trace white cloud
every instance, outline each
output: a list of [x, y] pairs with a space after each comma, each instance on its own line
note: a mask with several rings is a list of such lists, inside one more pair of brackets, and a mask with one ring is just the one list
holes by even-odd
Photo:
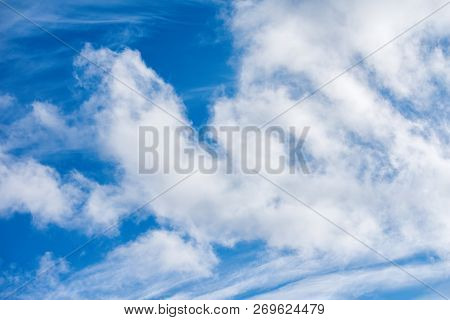
[[[436, 172], [440, 172], [443, 186], [448, 181], [446, 163], [434, 137], [425, 135], [424, 130], [428, 129], [422, 121], [414, 122], [405, 118], [365, 80], [364, 74], [360, 71], [342, 78], [324, 91], [322, 98], [309, 101], [306, 107], [292, 111], [290, 116], [277, 122], [282, 125], [312, 125], [307, 151], [324, 166], [323, 172], [299, 178], [283, 174], [272, 178], [344, 226], [375, 246], [385, 246], [385, 237], [396, 239], [389, 250], [393, 255], [407, 255], [416, 250], [444, 248], [450, 239], [431, 237], [427, 240], [417, 239], [413, 247], [409, 243], [411, 235], [449, 227], [442, 215], [442, 211], [431, 207], [420, 211], [408, 185], [412, 183], [421, 185], [420, 192], [426, 192], [426, 185], [436, 183]], [[345, 250], [343, 255], [358, 256], [366, 250], [338, 230], [323, 221], [278, 190], [254, 177], [218, 175], [197, 175], [152, 205], [156, 215], [203, 240], [224, 244], [247, 239], [264, 239], [270, 246], [294, 248], [304, 252]], [[125, 171], [121, 190], [123, 198], [130, 194], [138, 195], [135, 199], [148, 199], [182, 177], [174, 175], [137, 176], [137, 129], [139, 125], [177, 125], [176, 121], [118, 82], [109, 77], [102, 77], [97, 92], [85, 106], [87, 110], [93, 110], [104, 152], [113, 158]], [[98, 63], [104, 64], [119, 78], [150, 96], [152, 100], [178, 117], [183, 118], [183, 107], [171, 88], [167, 85], [150, 69], [145, 66], [138, 53], [128, 50], [116, 55], [106, 49], [95, 50], [87, 46], [83, 53]], [[236, 98], [219, 101], [215, 106], [214, 125], [225, 123], [240, 125], [257, 123], [262, 114], [269, 118], [281, 107], [292, 103], [289, 86], [270, 88], [263, 84], [245, 80]], [[274, 35], [290, 30], [277, 30], [285, 24], [277, 24], [277, 17], [285, 21], [297, 19], [296, 14], [264, 16], [271, 10], [266, 9], [249, 14], [251, 19], [269, 19], [268, 27], [275, 26]], [[249, 77], [248, 69], [273, 67], [272, 73], [278, 68], [276, 59], [266, 58], [264, 66], [259, 65], [251, 50], [243, 59], [242, 73]], [[276, 47], [271, 38], [260, 36], [251, 24], [248, 36], [251, 40], [269, 41], [264, 47], [258, 46], [258, 57], [264, 56], [264, 48]], [[297, 66], [294, 60], [293, 67], [283, 64], [287, 78], [297, 75]], [[238, 8], [236, 17], [242, 29], [244, 23]], [[90, 65], [86, 74], [90, 76], [98, 76]], [[273, 199], [281, 199], [276, 209], [271, 205]], [[306, 71], [317, 78], [317, 69]], [[445, 206], [445, 197], [440, 196], [441, 206]], [[291, 7], [287, 6], [276, 9], [290, 11]], [[269, 73], [264, 81], [273, 80]], [[397, 196], [393, 196], [391, 189], [396, 190]], [[433, 218], [422, 222], [430, 214]], [[331, 64], [328, 60], [327, 71]]]
[[8, 215], [15, 212], [29, 212], [33, 214], [34, 221], [38, 224], [45, 224], [51, 222], [60, 224], [69, 227], [73, 221], [74, 209], [83, 195], [81, 191], [77, 186], [76, 176], [71, 177], [68, 181], [63, 181], [60, 176], [56, 171], [49, 167], [42, 165], [31, 159], [19, 159], [8, 156], [4, 154], [0, 154], [0, 192], [1, 196], [0, 207], [0, 215]]
[[83, 124], [83, 119], [76, 114], [71, 114], [67, 115], [63, 114], [58, 106], [47, 102], [35, 101], [30, 105], [31, 109], [29, 113], [13, 122], [9, 125], [3, 128], [8, 133], [1, 143], [1, 148], [3, 152], [13, 152], [18, 149], [27, 149], [28, 154], [32, 156], [37, 157], [50, 153], [55, 153], [64, 150], [88, 150], [93, 148], [92, 134], [89, 126]]
[[[433, 40], [448, 37], [448, 14], [442, 11], [351, 72], [339, 78], [316, 95], [274, 122], [284, 128], [311, 126], [305, 147], [316, 170], [312, 175], [271, 175], [270, 178], [370, 245], [393, 259], [406, 257], [425, 251], [431, 251], [442, 259], [448, 259], [450, 243], [450, 223], [448, 218], [450, 178], [448, 132], [436, 131], [432, 118], [424, 116], [409, 117], [403, 109], [405, 100], [413, 110], [432, 110], [445, 115], [442, 97], [448, 97], [448, 55], [440, 43]], [[337, 4], [329, 2], [263, 1], [237, 1], [229, 22], [241, 53], [236, 96], [218, 98], [213, 106], [214, 118], [209, 121], [213, 125], [259, 125], [278, 114], [312, 89], [317, 87], [439, 6], [439, 1], [390, 2], [348, 1]], [[150, 205], [160, 224], [173, 227], [206, 246], [213, 244], [230, 246], [241, 240], [263, 240], [271, 250], [291, 248], [301, 261], [308, 262], [323, 256], [327, 256], [335, 267], [379, 261], [371, 252], [279, 190], [256, 176], [226, 175], [221, 172], [214, 175], [197, 174]], [[138, 126], [151, 125], [161, 129], [165, 124], [173, 130], [179, 123], [148, 101], [80, 57], [75, 62], [81, 84], [96, 89], [80, 112], [95, 123], [90, 131], [101, 156], [115, 162], [119, 173], [117, 185], [102, 185], [91, 182], [86, 200], [80, 210], [80, 216], [90, 221], [89, 230], [118, 221], [129, 211], [180, 180], [184, 175], [158, 173], [146, 176], [137, 174]], [[96, 49], [88, 45], [83, 50], [83, 54], [175, 116], [186, 121], [183, 105], [172, 88], [144, 63], [138, 51], [127, 49], [118, 53], [104, 48]], [[82, 271], [97, 281], [99, 295], [118, 296], [118, 288], [104, 280], [112, 275], [114, 264], [121, 276], [134, 267], [120, 262], [142, 247], [139, 241], [112, 252], [105, 262]], [[57, 222], [69, 211], [62, 200], [48, 204], [32, 194], [20, 202], [10, 195], [5, 208], [25, 208]], [[57, 200], [67, 194], [50, 170], [32, 162], [26, 172], [38, 172]], [[44, 126], [58, 130], [66, 126], [41, 104], [32, 113]], [[158, 253], [160, 263], [176, 269], [180, 266], [167, 255]], [[65, 288], [81, 296], [95, 294], [82, 292], [75, 285]], [[151, 278], [143, 268], [138, 270], [148, 284]], [[21, 178], [8, 173], [12, 186]], [[138, 266], [152, 265], [152, 261], [143, 258]], [[403, 103], [393, 101], [385, 94], [386, 90]], [[314, 295], [315, 283], [306, 281]], [[197, 263], [185, 264], [190, 267], [202, 269]], [[159, 292], [160, 288], [149, 286], [148, 291]], [[205, 152], [195, 145], [195, 153]]]
[[12, 106], [15, 101], [15, 97], [9, 94], [2, 94], [4, 95], [0, 95], [0, 110], [3, 109], [7, 108], [11, 106]]
[[[34, 298], [37, 298], [43, 292], [53, 291], [60, 283], [60, 277], [66, 274], [71, 270], [66, 260], [59, 258], [55, 258], [52, 252], [47, 251], [43, 255], [39, 257], [37, 269], [33, 272], [21, 272], [13, 265], [6, 267], [4, 267], [0, 273], [0, 293], [2, 294], [2, 298], [10, 296], [15, 297], [25, 294], [30, 291], [34, 293]], [[23, 286], [25, 282], [27, 285]]]
[[[358, 270], [337, 272], [329, 274], [308, 277], [267, 293], [254, 296], [255, 299], [346, 299], [356, 299], [363, 296], [369, 297], [396, 291], [408, 289], [413, 290], [424, 291], [428, 293], [428, 299], [441, 299], [442, 297], [430, 290], [424, 289], [424, 287], [404, 272], [393, 266], [375, 268]], [[442, 263], [419, 265], [407, 265], [403, 267], [408, 271], [413, 274], [419, 275], [423, 281], [434, 286], [436, 282], [448, 280], [449, 276], [449, 262], [442, 262]]]
[[158, 230], [149, 232], [126, 244], [121, 245], [110, 252], [102, 262], [95, 264], [75, 273], [63, 282], [56, 283], [50, 290], [40, 285], [36, 286], [24, 295], [37, 296], [41, 298], [52, 299], [58, 298], [75, 299], [91, 298], [116, 299], [151, 298], [165, 293], [178, 286], [209, 276], [217, 261], [214, 255], [209, 248], [189, 240], [184, 240], [179, 234], [172, 232]]

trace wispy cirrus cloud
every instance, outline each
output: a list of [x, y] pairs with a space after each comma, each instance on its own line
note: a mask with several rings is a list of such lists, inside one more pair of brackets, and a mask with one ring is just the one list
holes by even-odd
[[[3, 277], [10, 285], [5, 294], [11, 294], [15, 297], [35, 299], [124, 299], [149, 298], [159, 297], [169, 290], [198, 280], [210, 276], [217, 260], [211, 250], [191, 240], [185, 240], [181, 235], [174, 232], [157, 230], [148, 232], [129, 243], [122, 244], [107, 254], [103, 261], [76, 272], [71, 273], [69, 261], [55, 259], [49, 251], [40, 258], [39, 267], [35, 274], [29, 274], [24, 277], [15, 276], [10, 274]], [[21, 283], [29, 282], [27, 286], [20, 287]]]

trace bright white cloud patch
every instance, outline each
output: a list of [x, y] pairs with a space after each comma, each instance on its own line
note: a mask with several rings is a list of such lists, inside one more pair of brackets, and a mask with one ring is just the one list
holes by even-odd
[[82, 196], [81, 192], [77, 187], [76, 176], [70, 181], [64, 182], [56, 171], [46, 166], [42, 165], [31, 159], [25, 160], [14, 158], [0, 153], [0, 215], [7, 215], [16, 212], [29, 212], [33, 214], [34, 219], [37, 224], [42, 224], [53, 222], [69, 227], [74, 214], [74, 208]]

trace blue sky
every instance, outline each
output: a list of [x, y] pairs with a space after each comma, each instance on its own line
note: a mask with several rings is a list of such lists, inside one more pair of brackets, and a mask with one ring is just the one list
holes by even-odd
[[[205, 124], [246, 126], [262, 124], [438, 7], [439, 1], [414, 1], [407, 15], [399, 15], [398, 4], [347, 1], [338, 5], [328, 1], [312, 4], [302, 1], [167, 1], [163, 3], [143, 1], [49, 2], [16, 1], [13, 8], [66, 42], [79, 52], [75, 52], [1, 4], [0, 8], [0, 55], [0, 255], [0, 294], [16, 299], [99, 298], [176, 298], [401, 299], [440, 298], [436, 291], [450, 294], [448, 193], [450, 182], [448, 111], [450, 75], [448, 9], [443, 10], [339, 79], [274, 124], [286, 129], [291, 126], [312, 128], [305, 146], [313, 173], [269, 177], [334, 220], [423, 281], [426, 286], [323, 221], [287, 195], [255, 176], [239, 177], [222, 174], [195, 177], [129, 218], [129, 213], [179, 179], [182, 175], [138, 175], [135, 166], [135, 140], [126, 140], [141, 125], [174, 125], [173, 121], [84, 60], [85, 56], [138, 88], [169, 111], [198, 128]], [[70, 257], [65, 255], [94, 237], [96, 239]], [[117, 225], [110, 234], [100, 232], [113, 223]], [[33, 282], [16, 293], [14, 289], [33, 278]]]

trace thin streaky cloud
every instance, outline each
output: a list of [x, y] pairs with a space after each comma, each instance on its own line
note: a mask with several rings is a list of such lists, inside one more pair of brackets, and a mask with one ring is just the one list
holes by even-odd
[[399, 264], [389, 258], [378, 250], [374, 248], [358, 237], [344, 228], [340, 226], [340, 225], [309, 205], [287, 190], [264, 175], [258, 172], [254, 172], [263, 179], [271, 184], [288, 195], [302, 205], [307, 208], [327, 222], [337, 228], [344, 233], [368, 249], [406, 274], [412, 278], [425, 287], [429, 289], [438, 295], [445, 300], [449, 300], [449, 298], [442, 293], [437, 290], [404, 268]]

